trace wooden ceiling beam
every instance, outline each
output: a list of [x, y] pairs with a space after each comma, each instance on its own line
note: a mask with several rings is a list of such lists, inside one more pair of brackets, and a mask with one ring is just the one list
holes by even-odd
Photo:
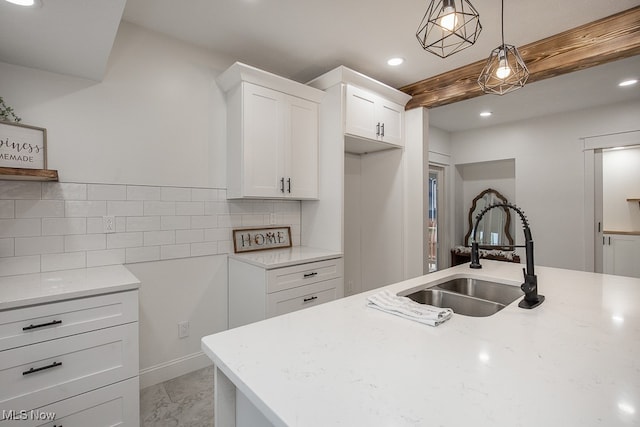
[[[518, 48], [530, 72], [527, 84], [640, 54], [640, 5], [627, 10], [526, 45]], [[400, 90], [412, 96], [406, 106], [406, 110], [418, 107], [432, 108], [480, 96], [484, 94], [476, 81], [487, 60], [482, 60], [400, 88]]]

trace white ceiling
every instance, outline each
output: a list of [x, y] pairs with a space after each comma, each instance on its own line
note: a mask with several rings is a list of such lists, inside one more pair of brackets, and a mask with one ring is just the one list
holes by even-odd
[[[40, 8], [23, 10], [0, 0], [0, 61], [98, 80], [102, 77], [120, 19], [160, 32], [252, 65], [301, 82], [305, 82], [339, 65], [345, 65], [395, 87], [415, 82], [485, 58], [500, 42], [500, 0], [471, 0], [479, 13], [483, 29], [477, 44], [444, 60], [422, 50], [414, 36], [427, 6], [427, 0], [383, 1], [379, 0], [127, 0], [99, 0], [43, 0]], [[548, 87], [562, 77], [536, 83], [502, 97], [489, 95], [432, 110], [431, 119], [436, 126], [450, 130], [461, 130], [466, 127], [498, 122], [501, 118], [516, 119], [514, 112], [525, 111], [527, 116], [550, 111], [549, 107], [569, 109], [587, 106], [588, 102], [608, 103], [607, 98], [612, 92], [602, 91], [590, 97], [595, 87], [591, 79], [603, 82], [603, 77], [596, 71], [599, 67], [570, 75], [583, 74], [587, 87], [573, 86], [579, 80], [571, 78], [571, 91], [561, 96], [557, 86], [568, 88], [567, 82]], [[509, 0], [505, 6], [505, 41], [510, 44], [523, 45], [639, 5], [640, 0], [587, 0], [559, 2], [555, 0]], [[472, 112], [486, 104], [494, 113], [493, 119], [474, 124], [461, 116], [458, 110]], [[609, 64], [617, 73], [636, 74], [640, 71], [637, 59]], [[402, 56], [406, 61], [402, 66], [393, 68], [385, 63], [391, 56]], [[514, 109], [513, 105], [527, 106]]]

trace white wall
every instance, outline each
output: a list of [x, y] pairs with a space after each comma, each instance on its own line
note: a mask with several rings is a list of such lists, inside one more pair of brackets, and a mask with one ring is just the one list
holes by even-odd
[[[514, 157], [516, 164], [515, 192], [516, 198], [515, 203], [523, 209], [529, 218], [535, 245], [535, 259], [537, 264], [581, 270], [585, 268], [584, 209], [584, 158], [580, 138], [589, 135], [601, 135], [638, 129], [638, 118], [640, 114], [640, 101], [631, 102], [516, 122], [510, 124], [464, 132], [458, 132], [451, 135], [453, 156], [455, 164], [489, 161]], [[517, 242], [522, 243], [522, 233], [516, 233]]]
[[[47, 128], [49, 168], [58, 170], [61, 183], [18, 183], [0, 180], [0, 272], [18, 274], [63, 268], [78, 268], [95, 265], [90, 259], [103, 264], [124, 262], [143, 281], [140, 296], [140, 347], [141, 386], [146, 386], [175, 376], [210, 362], [200, 353], [199, 338], [227, 328], [227, 255], [230, 229], [235, 226], [268, 224], [267, 213], [282, 213], [279, 219], [283, 224], [293, 225], [294, 244], [300, 244], [300, 202], [227, 202], [222, 195], [217, 201], [192, 198], [197, 194], [222, 194], [226, 186], [226, 108], [223, 94], [215, 85], [215, 77], [234, 61], [124, 22], [120, 26], [103, 82], [96, 82], [0, 63], [0, 93], [23, 119], [23, 123]], [[117, 233], [105, 236], [100, 229], [101, 215], [116, 215]], [[178, 340], [177, 321], [190, 321], [191, 336]], [[150, 214], [144, 201], [175, 212]], [[128, 242], [126, 247], [108, 247], [116, 235]], [[204, 203], [204, 213], [194, 220], [194, 207], [200, 211], [199, 202]], [[139, 194], [150, 195], [155, 200], [141, 200]], [[170, 261], [171, 251], [183, 258]], [[80, 215], [74, 208], [79, 204], [85, 209]], [[166, 224], [183, 224], [171, 230]]]
[[611, 231], [640, 231], [640, 207], [637, 202], [627, 202], [627, 198], [640, 198], [640, 146], [621, 150], [603, 150], [603, 222], [604, 230]]
[[361, 249], [361, 220], [362, 216], [361, 205], [362, 184], [361, 155], [346, 153], [344, 155], [344, 225], [344, 271], [345, 295], [352, 295], [363, 291], [362, 282]]

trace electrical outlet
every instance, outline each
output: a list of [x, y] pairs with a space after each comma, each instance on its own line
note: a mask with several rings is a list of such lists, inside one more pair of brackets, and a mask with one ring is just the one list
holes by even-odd
[[277, 221], [275, 213], [270, 213], [270, 225], [275, 225]]
[[182, 322], [178, 322], [178, 337], [181, 338], [185, 338], [189, 336], [189, 322], [187, 321], [180, 321]]
[[103, 233], [115, 233], [116, 229], [116, 224], [115, 217], [110, 215], [111, 216], [103, 216]]

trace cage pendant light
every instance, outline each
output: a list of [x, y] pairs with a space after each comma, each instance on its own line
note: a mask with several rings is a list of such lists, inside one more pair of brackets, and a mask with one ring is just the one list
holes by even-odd
[[423, 49], [444, 58], [473, 45], [476, 41], [482, 29], [479, 19], [479, 14], [470, 2], [466, 0], [431, 0], [416, 33], [417, 38]]
[[502, 30], [502, 44], [492, 51], [478, 79], [478, 83], [482, 89], [484, 93], [502, 95], [520, 88], [524, 86], [529, 76], [529, 72], [523, 59], [515, 46], [504, 43], [504, 0], [502, 0], [502, 14], [501, 18]]

